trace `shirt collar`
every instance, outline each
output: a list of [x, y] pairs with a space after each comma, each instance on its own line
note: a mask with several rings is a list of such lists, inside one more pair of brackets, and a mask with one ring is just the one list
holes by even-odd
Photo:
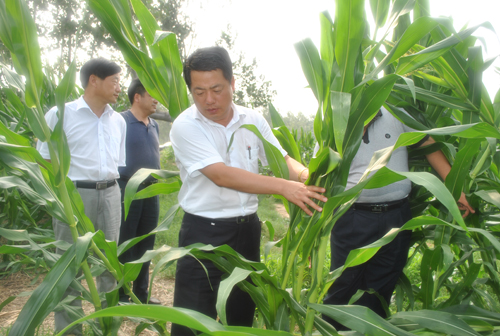
[[[77, 110], [83, 109], [87, 109], [93, 112], [85, 100], [84, 101], [83, 94], [77, 101]], [[115, 112], [112, 107], [108, 104], [106, 104], [103, 114], [108, 113], [110, 116]]]
[[[231, 120], [226, 127], [227, 128], [228, 128], [242, 120], [246, 117], [246, 112], [238, 106], [233, 103], [232, 104], [231, 106], [233, 110], [233, 116]], [[195, 110], [195, 119], [197, 119], [209, 124], [216, 125], [223, 127], [223, 126], [209, 119], [202, 115], [200, 111], [197, 109], [196, 105], [193, 105], [193, 106]]]
[[[138, 120], [134, 114], [132, 113], [130, 109], [126, 112], [129, 112], [132, 119], [130, 122], [131, 123], [143, 123], [141, 124], [145, 125], [144, 122]], [[148, 118], [149, 122], [147, 126], [152, 125], [150, 126], [155, 127], [154, 123], [152, 122], [153, 120], [149, 115]]]

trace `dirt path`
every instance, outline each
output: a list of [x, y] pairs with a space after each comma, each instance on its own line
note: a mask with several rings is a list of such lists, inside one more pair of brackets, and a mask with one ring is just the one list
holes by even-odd
[[285, 206], [282, 204], [277, 203], [276, 205], [275, 203], [275, 207], [278, 213], [284, 218], [289, 218], [289, 215], [287, 211], [286, 210]]
[[[11, 296], [16, 296], [26, 292], [26, 295], [19, 296], [3, 308], [0, 312], [0, 332], [14, 323], [23, 307], [29, 298], [30, 292], [34, 290], [43, 280], [43, 275], [37, 279], [32, 275], [19, 272], [0, 280], [0, 304]], [[152, 292], [152, 296], [157, 298], [166, 306], [172, 306], [173, 300], [173, 296], [174, 280], [156, 277]], [[120, 329], [119, 335], [134, 335], [137, 324], [125, 319]], [[54, 326], [53, 313], [47, 316], [40, 328], [47, 334], [52, 331]], [[86, 313], [93, 312], [93, 307], [89, 302], [84, 302], [83, 308]], [[157, 335], [156, 333], [146, 330], [139, 334], [144, 336]]]

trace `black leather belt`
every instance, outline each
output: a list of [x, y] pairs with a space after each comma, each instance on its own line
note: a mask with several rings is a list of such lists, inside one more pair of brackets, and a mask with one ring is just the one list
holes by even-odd
[[116, 184], [116, 180], [105, 180], [101, 181], [75, 181], [76, 188], [94, 189], [99, 190], [103, 190], [115, 185]]
[[247, 223], [257, 218], [257, 214], [256, 213], [244, 216], [233, 217], [223, 218], [209, 218], [186, 213], [185, 215], [203, 218], [203, 219], [208, 220], [238, 223]]
[[394, 209], [400, 208], [406, 201], [407, 203], [407, 198], [403, 198], [405, 199], [393, 201], [381, 203], [354, 203], [351, 208], [354, 210], [358, 210], [374, 212], [385, 212], [390, 211]]
[[247, 223], [256, 218], [257, 216], [257, 214], [255, 212], [254, 214], [243, 216], [234, 217], [226, 218], [220, 218], [214, 219], [217, 221], [229, 222], [242, 223]]

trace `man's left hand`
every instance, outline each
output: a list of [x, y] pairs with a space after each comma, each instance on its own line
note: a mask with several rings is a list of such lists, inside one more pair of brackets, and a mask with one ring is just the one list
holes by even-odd
[[471, 213], [475, 213], [475, 210], [471, 207], [466, 198], [464, 193], [462, 192], [460, 197], [458, 201], [457, 201], [459, 209], [466, 212], [461, 216], [464, 218], [468, 216], [470, 212]]

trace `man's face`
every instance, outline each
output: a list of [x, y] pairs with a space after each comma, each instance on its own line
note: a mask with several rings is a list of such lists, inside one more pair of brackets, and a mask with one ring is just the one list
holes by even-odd
[[151, 96], [148, 92], [144, 92], [144, 95], [136, 94], [134, 98], [134, 102], [137, 102], [139, 107], [142, 111], [148, 113], [146, 114], [150, 115], [157, 111], [156, 110], [158, 102], [158, 101]]
[[96, 91], [96, 95], [98, 96], [108, 104], [116, 103], [118, 96], [121, 91], [120, 84], [120, 74], [117, 74], [106, 77], [105, 79], [101, 79], [96, 76], [95, 77]]
[[234, 78], [232, 78], [231, 82], [224, 78], [223, 73], [221, 69], [217, 69], [212, 71], [191, 71], [191, 90], [195, 105], [203, 116], [211, 120], [224, 126], [227, 126], [232, 118], [233, 114], [232, 107], [232, 100], [234, 88]]

